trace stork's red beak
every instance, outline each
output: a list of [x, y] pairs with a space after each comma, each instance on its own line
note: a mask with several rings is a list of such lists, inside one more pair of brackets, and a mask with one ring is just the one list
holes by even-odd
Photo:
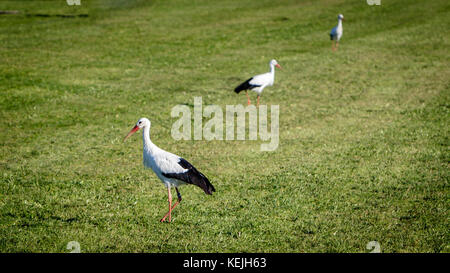
[[276, 64], [276, 68], [277, 67], [281, 69], [283, 68], [278, 64]]
[[140, 129], [137, 125], [133, 127], [124, 139], [123, 141], [125, 142], [127, 138], [128, 138], [133, 134]]

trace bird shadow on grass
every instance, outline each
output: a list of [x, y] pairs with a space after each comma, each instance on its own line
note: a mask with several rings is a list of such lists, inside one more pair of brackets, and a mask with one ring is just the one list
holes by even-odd
[[36, 17], [47, 18], [51, 17], [66, 18], [86, 18], [90, 16], [87, 14], [77, 14], [73, 15], [63, 14], [43, 14], [37, 13], [35, 14], [25, 14], [25, 16], [30, 17]]

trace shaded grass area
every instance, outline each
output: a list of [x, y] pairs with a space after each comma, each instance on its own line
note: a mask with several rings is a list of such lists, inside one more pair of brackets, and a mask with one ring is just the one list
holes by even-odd
[[[383, 1], [381, 6], [369, 6], [363, 1], [82, 1], [82, 6], [69, 7], [62, 1], [1, 1], [0, 10], [18, 10], [34, 14], [65, 15], [88, 14], [88, 17], [63, 18], [52, 16], [40, 18], [22, 14], [0, 15], [0, 127], [0, 167], [2, 171], [0, 187], [0, 251], [5, 252], [65, 252], [68, 241], [79, 241], [82, 252], [365, 252], [368, 241], [379, 241], [382, 252], [449, 252], [449, 189], [448, 185], [449, 143], [449, 45], [448, 32], [450, 5], [445, 1]], [[178, 104], [193, 105], [194, 96], [201, 96], [204, 104], [230, 105], [244, 103], [246, 99], [231, 92], [235, 86], [252, 75], [265, 72], [270, 58], [276, 58], [284, 69], [277, 72], [275, 86], [266, 89], [262, 97], [262, 104], [280, 105], [280, 147], [274, 152], [259, 152], [261, 141], [176, 141], [170, 137], [172, 107]], [[144, 116], [152, 121], [152, 140], [161, 147], [185, 157], [209, 177], [217, 190], [213, 196], [206, 196], [196, 187], [182, 187], [183, 203], [175, 210], [173, 224], [158, 223], [166, 209], [166, 191], [154, 174], [142, 167], [141, 137], [135, 137], [125, 144], [120, 141], [138, 119]], [[345, 14], [344, 35], [338, 52], [332, 53], [328, 35], [338, 13]]]

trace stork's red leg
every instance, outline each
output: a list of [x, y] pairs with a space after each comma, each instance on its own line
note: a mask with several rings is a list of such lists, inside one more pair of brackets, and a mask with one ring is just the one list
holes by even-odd
[[170, 208], [168, 213], [162, 218], [164, 219], [161, 219], [161, 223], [162, 222], [167, 218], [165, 217], [169, 216], [169, 223], [170, 221], [170, 214], [173, 209], [181, 202], [182, 198], [180, 193], [177, 187], [175, 187], [175, 188], [177, 192], [177, 197], [178, 199], [176, 203]]
[[169, 185], [168, 190], [168, 196], [169, 206], [169, 210], [167, 214], [159, 221], [164, 222], [167, 216], [169, 216], [169, 222], [171, 222], [171, 217], [172, 203], [172, 199], [170, 187]]
[[175, 187], [177, 194], [177, 198], [178, 198], [176, 203], [172, 206], [172, 210], [181, 202], [182, 198], [180, 193], [177, 187]]
[[257, 97], [257, 106], [256, 104], [257, 108], [259, 106], [260, 96], [259, 94]]
[[248, 100], [248, 105], [251, 105], [250, 99], [248, 93], [248, 91], [246, 91], [246, 95]]

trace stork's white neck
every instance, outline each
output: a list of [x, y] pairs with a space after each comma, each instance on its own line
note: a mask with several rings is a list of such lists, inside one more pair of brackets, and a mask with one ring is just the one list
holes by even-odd
[[274, 74], [275, 72], [275, 66], [272, 64], [270, 64], [270, 73]]
[[340, 17], [338, 20], [338, 27], [342, 27], [342, 20]]
[[157, 145], [153, 144], [150, 138], [150, 127], [148, 126], [144, 126], [143, 129], [143, 140], [144, 150], [146, 150], [150, 152], [150, 154], [153, 154], [155, 150], [156, 146]]

